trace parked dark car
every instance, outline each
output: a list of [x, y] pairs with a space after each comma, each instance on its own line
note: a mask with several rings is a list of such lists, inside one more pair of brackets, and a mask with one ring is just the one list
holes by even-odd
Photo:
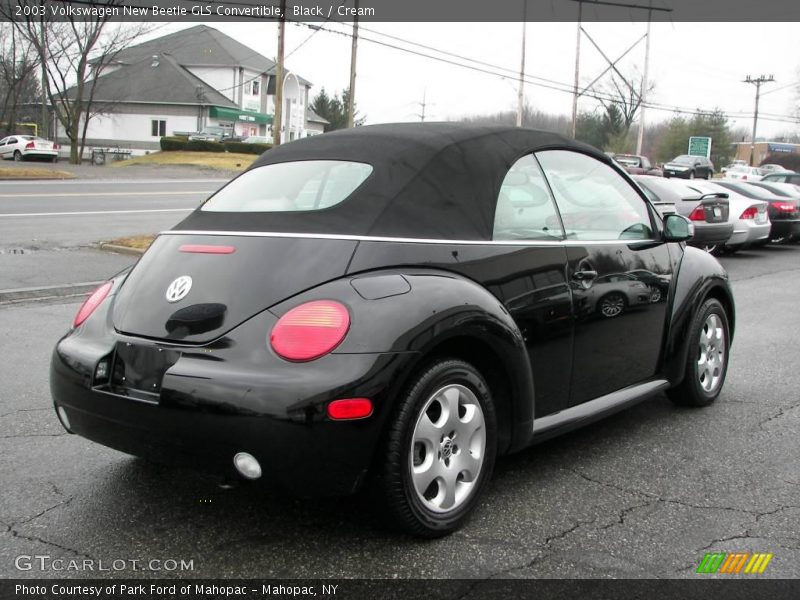
[[685, 155], [681, 155], [668, 162], [663, 166], [663, 175], [668, 178], [673, 177], [689, 179], [701, 178], [706, 179], [712, 179], [714, 172], [714, 164], [707, 158], [699, 156]]
[[768, 212], [771, 223], [769, 241], [779, 243], [789, 241], [800, 236], [800, 201], [777, 193], [762, 186], [758, 186], [753, 183], [743, 183], [720, 180], [719, 185], [737, 192], [749, 198], [768, 201]]
[[233, 129], [217, 126], [208, 126], [199, 132], [191, 133], [188, 137], [189, 141], [210, 141], [214, 142], [233, 141], [238, 141], [242, 138], [234, 136]]
[[729, 219], [729, 204], [725, 193], [703, 193], [693, 189], [683, 182], [666, 180], [662, 178], [649, 176], [634, 176], [634, 180], [639, 184], [652, 203], [665, 204], [674, 204], [676, 212], [689, 218], [694, 224], [694, 235], [688, 243], [709, 252], [716, 252], [722, 248], [733, 234], [734, 225]]
[[[424, 123], [359, 127], [304, 139], [270, 150], [171, 230], [162, 232], [133, 268], [102, 285], [81, 307], [70, 330], [54, 347], [50, 386], [57, 414], [66, 430], [127, 453], [302, 493], [347, 494], [373, 484], [396, 521], [419, 536], [441, 536], [459, 527], [478, 504], [498, 456], [514, 452], [665, 391], [676, 403], [704, 407], [717, 399], [724, 384], [734, 326], [734, 304], [726, 273], [714, 257], [685, 245], [693, 227], [685, 217], [672, 214], [662, 221], [627, 175], [595, 149], [555, 134], [517, 128]], [[618, 274], [631, 289], [645, 288], [628, 273], [645, 268], [670, 281], [666, 302], [646, 302], [609, 319], [591, 308], [594, 282]]]
[[647, 157], [639, 155], [622, 154], [618, 154], [613, 157], [618, 163], [622, 165], [629, 174], [644, 175], [663, 176], [663, 171], [657, 167], [653, 167], [651, 163]]
[[800, 174], [792, 171], [782, 172], [770, 173], [764, 176], [760, 181], [767, 183], [771, 182], [776, 183], [788, 183], [796, 185], [800, 185]]

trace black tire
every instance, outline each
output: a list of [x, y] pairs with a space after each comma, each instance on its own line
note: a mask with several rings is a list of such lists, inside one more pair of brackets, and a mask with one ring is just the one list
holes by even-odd
[[15, 162], [21, 162], [24, 158], [19, 150], [15, 150], [13, 154], [13, 158]]
[[[479, 500], [492, 473], [496, 455], [497, 433], [496, 413], [489, 388], [483, 377], [472, 365], [457, 359], [440, 359], [427, 366], [413, 380], [400, 400], [390, 421], [382, 454], [380, 481], [384, 498], [394, 522], [407, 531], [417, 536], [429, 538], [444, 536], [458, 529], [466, 522]], [[485, 447], [482, 465], [468, 496], [451, 510], [444, 512], [437, 512], [428, 508], [417, 493], [412, 480], [413, 460], [412, 456], [414, 431], [423, 410], [435, 393], [449, 385], [459, 385], [471, 391], [480, 405], [483, 414], [485, 430]], [[435, 455], [433, 460], [443, 460]]]
[[662, 290], [656, 285], [652, 285], [654, 286], [650, 286], [650, 303], [656, 303], [660, 302], [663, 298]]
[[[609, 292], [598, 301], [597, 306], [597, 311], [603, 318], [614, 318], [624, 313], [627, 308], [627, 300], [625, 296], [618, 292]], [[605, 309], [606, 305], [612, 302], [620, 308], [619, 312], [611, 311]]]
[[712, 171], [708, 171], [707, 176], [707, 180], [712, 180], [713, 178], [713, 173]]
[[54, 156], [51, 158], [51, 162], [53, 163], [57, 163], [59, 159], [59, 157], [58, 156]]
[[694, 170], [693, 170], [689, 172], [689, 174], [688, 178], [691, 180], [695, 179], [696, 175]]
[[[685, 366], [683, 381], [677, 386], [666, 393], [674, 403], [682, 406], [701, 407], [709, 406], [717, 399], [724, 385], [729, 360], [730, 348], [730, 330], [726, 310], [720, 301], [714, 298], [709, 298], [701, 306], [694, 318], [690, 327], [689, 349]], [[724, 354], [719, 374], [719, 380], [710, 391], [705, 389], [701, 383], [699, 361], [701, 352], [700, 345], [700, 338], [705, 329], [706, 323], [711, 315], [716, 315], [720, 322], [723, 333]]]

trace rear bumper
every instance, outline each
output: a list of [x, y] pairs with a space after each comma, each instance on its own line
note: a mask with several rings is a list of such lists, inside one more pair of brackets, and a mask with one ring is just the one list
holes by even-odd
[[46, 157], [51, 157], [58, 156], [58, 150], [34, 149], [29, 150], [21, 150], [22, 156], [27, 157], [29, 156], [33, 157], [37, 156]]
[[[161, 392], [150, 401], [137, 399], [118, 389], [91, 381], [97, 363], [112, 351], [116, 342], [127, 339], [112, 333], [106, 343], [86, 339], [79, 330], [61, 339], [52, 355], [50, 382], [54, 404], [65, 409], [73, 433], [120, 451], [159, 462], [187, 467], [226, 478], [241, 478], [233, 467], [233, 456], [239, 452], [251, 453], [260, 463], [263, 473], [259, 481], [302, 495], [341, 495], [353, 492], [363, 480], [372, 461], [390, 405], [386, 390], [390, 390], [399, 365], [411, 354], [332, 354], [315, 361], [313, 366], [288, 363], [273, 356], [257, 366], [236, 353], [247, 347], [247, 331], [237, 340], [226, 340], [227, 348], [188, 348], [164, 375]], [[332, 421], [326, 415], [326, 404], [335, 398], [368, 397], [373, 400], [374, 414], [362, 420]], [[262, 323], [253, 326], [261, 339]], [[137, 339], [136, 344], [156, 344]]]
[[750, 244], [762, 240], [768, 239], [770, 233], [771, 225], [769, 222], [762, 224], [755, 224], [751, 222], [745, 222], [740, 220], [736, 222], [734, 231], [726, 245], [734, 246], [738, 246]]
[[727, 222], [719, 224], [711, 224], [701, 223], [695, 225], [695, 231], [694, 235], [689, 242], [690, 245], [697, 246], [717, 245], [726, 243], [733, 233], [733, 225]]
[[783, 238], [793, 236], [800, 236], [800, 219], [777, 219], [772, 221], [772, 225], [769, 237], [770, 239]]

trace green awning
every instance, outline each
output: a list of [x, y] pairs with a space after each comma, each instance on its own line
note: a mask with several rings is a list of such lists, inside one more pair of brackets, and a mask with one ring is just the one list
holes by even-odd
[[209, 112], [209, 117], [230, 121], [252, 123], [271, 124], [274, 116], [251, 111], [239, 110], [231, 108], [212, 106]]

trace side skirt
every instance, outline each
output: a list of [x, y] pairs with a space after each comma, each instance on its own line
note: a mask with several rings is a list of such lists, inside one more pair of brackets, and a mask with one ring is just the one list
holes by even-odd
[[631, 386], [564, 410], [534, 420], [533, 435], [531, 443], [534, 444], [583, 426], [638, 403], [659, 392], [669, 387], [668, 381], [660, 379]]

